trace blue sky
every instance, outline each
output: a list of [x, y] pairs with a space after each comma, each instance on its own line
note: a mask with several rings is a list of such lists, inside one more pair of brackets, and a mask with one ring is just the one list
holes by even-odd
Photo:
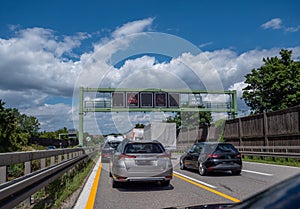
[[[150, 56], [138, 57], [118, 67], [118, 72], [110, 72], [102, 83], [115, 86], [124, 86], [123, 80], [129, 79], [128, 73], [138, 75], [144, 67], [163, 70], [176, 68], [176, 61], [184, 61], [192, 65], [200, 60], [200, 55], [204, 55], [214, 67], [220, 78], [225, 90], [234, 89], [238, 91], [240, 96], [243, 86], [244, 76], [254, 68], [261, 66], [263, 57], [278, 56], [280, 49], [285, 48], [293, 50], [293, 59], [300, 60], [300, 2], [295, 0], [279, 1], [226, 1], [218, 0], [160, 1], [156, 0], [148, 1], [135, 0], [127, 1], [118, 0], [104, 1], [79, 1], [59, 0], [45, 1], [31, 0], [27, 1], [1, 0], [0, 6], [0, 98], [10, 107], [16, 107], [22, 112], [35, 116], [40, 120], [42, 130], [55, 130], [63, 127], [76, 128], [76, 108], [72, 107], [72, 99], [77, 86], [76, 82], [89, 56], [96, 57], [98, 49], [115, 40], [135, 33], [150, 32], [167, 34], [178, 37], [187, 41], [199, 48], [199, 56], [188, 57], [183, 55], [174, 58], [173, 62], [169, 60], [164, 64]], [[172, 75], [187, 83], [190, 78], [176, 70]], [[113, 116], [95, 116], [106, 119], [114, 124], [119, 120], [119, 116]], [[137, 116], [120, 116], [129, 118], [129, 124], [135, 124]], [[108, 123], [100, 125], [108, 128], [99, 131], [113, 130], [113, 126]], [[93, 68], [100, 68], [108, 65], [99, 61]], [[239, 109], [243, 110], [248, 108], [239, 100]], [[86, 130], [91, 129], [95, 124], [87, 125]]]

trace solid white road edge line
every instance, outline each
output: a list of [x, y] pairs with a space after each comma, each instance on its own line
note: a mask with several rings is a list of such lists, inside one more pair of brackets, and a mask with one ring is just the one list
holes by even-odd
[[100, 156], [92, 172], [88, 178], [88, 179], [74, 207], [74, 209], [80, 209], [85, 208], [89, 197], [90, 193], [91, 192], [94, 181], [95, 178], [99, 167], [101, 162], [101, 156]]
[[273, 174], [265, 173], [248, 170], [244, 170], [244, 169], [241, 171], [245, 172], [257, 174], [262, 175], [269, 176], [273, 176]]
[[218, 188], [214, 186], [198, 180], [185, 175], [177, 172], [175, 171], [172, 172], [174, 173], [181, 176], [193, 181], [194, 181], [203, 185], [207, 186], [211, 188], [215, 188], [213, 189]]

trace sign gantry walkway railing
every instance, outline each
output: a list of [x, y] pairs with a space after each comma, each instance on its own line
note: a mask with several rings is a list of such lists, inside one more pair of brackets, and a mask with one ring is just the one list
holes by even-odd
[[[221, 91], [191, 90], [169, 89], [159, 89], [155, 88], [141, 89], [111, 88], [96, 88], [80, 87], [79, 104], [79, 143], [83, 146], [83, 125], [84, 113], [91, 112], [153, 112], [157, 111], [168, 112], [227, 112], [233, 119], [237, 114], [237, 98], [235, 90], [229, 91], [219, 90]], [[94, 95], [90, 95], [87, 100], [84, 95], [89, 93], [94, 93]], [[212, 96], [216, 98], [212, 99], [211, 100]]]

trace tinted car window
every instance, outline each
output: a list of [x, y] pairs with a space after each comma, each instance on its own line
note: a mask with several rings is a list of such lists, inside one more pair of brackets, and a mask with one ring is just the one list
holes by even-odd
[[227, 152], [238, 152], [238, 151], [235, 147], [230, 144], [219, 144], [217, 147], [216, 151]]
[[118, 149], [117, 148], [120, 143], [121, 142], [107, 142], [104, 146], [104, 148], [110, 148], [110, 147], [114, 149]]
[[164, 151], [163, 147], [158, 144], [152, 143], [130, 143], [132, 144], [127, 144], [124, 151], [126, 153], [163, 153]]
[[235, 147], [230, 144], [207, 144], [204, 149], [204, 153], [212, 153], [216, 151], [223, 152], [238, 152], [238, 151]]

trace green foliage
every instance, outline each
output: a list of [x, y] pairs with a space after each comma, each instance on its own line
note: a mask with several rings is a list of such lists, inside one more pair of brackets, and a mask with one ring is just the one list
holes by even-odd
[[[57, 130], [53, 132], [54, 131], [44, 131], [39, 134], [39, 137], [42, 138], [48, 138], [57, 139], [59, 138], [59, 134], [68, 133], [68, 129], [65, 127], [61, 129], [59, 129]], [[61, 139], [68, 139], [67, 135], [61, 135]]]
[[39, 123], [37, 119], [32, 116], [28, 116], [24, 114], [20, 114], [18, 110], [14, 108], [4, 108], [5, 103], [0, 100], [0, 144], [1, 144], [0, 148], [0, 152], [7, 152], [21, 150], [23, 146], [26, 146], [28, 142], [28, 138], [37, 135], [39, 127]]
[[251, 162], [255, 162], [271, 164], [280, 165], [291, 166], [300, 167], [300, 162], [298, 160], [290, 158], [274, 157], [264, 157], [248, 156], [244, 156], [243, 154], [243, 160], [246, 161]]
[[146, 126], [143, 124], [137, 123], [135, 126], [135, 128], [144, 128]]
[[252, 72], [246, 75], [246, 79], [245, 83], [248, 85], [244, 89], [242, 98], [251, 109], [255, 113], [259, 113], [273, 111], [282, 109], [294, 106], [299, 105], [300, 101], [300, 62], [295, 62], [291, 59], [292, 51], [282, 49], [280, 52], [281, 58], [274, 57], [263, 59], [264, 65], [257, 69], [253, 69]]
[[177, 113], [173, 116], [175, 117], [169, 116], [166, 120], [166, 122], [171, 123], [176, 123], [176, 125], [177, 133], [180, 129], [181, 128], [192, 128], [204, 126], [210, 126], [210, 125], [213, 120], [212, 116], [210, 112], [185, 112], [181, 113], [179, 112], [175, 112]]
[[[37, 203], [32, 208], [43, 208], [48, 209], [53, 208], [61, 208], [61, 204], [72, 194], [78, 189], [79, 189], [95, 164], [95, 162], [93, 159], [89, 159], [89, 160], [78, 165], [77, 168], [63, 175], [63, 176], [46, 186], [44, 192], [37, 192], [35, 196]], [[100, 156], [97, 156], [94, 160], [96, 160]], [[72, 205], [67, 205], [70, 206]]]

